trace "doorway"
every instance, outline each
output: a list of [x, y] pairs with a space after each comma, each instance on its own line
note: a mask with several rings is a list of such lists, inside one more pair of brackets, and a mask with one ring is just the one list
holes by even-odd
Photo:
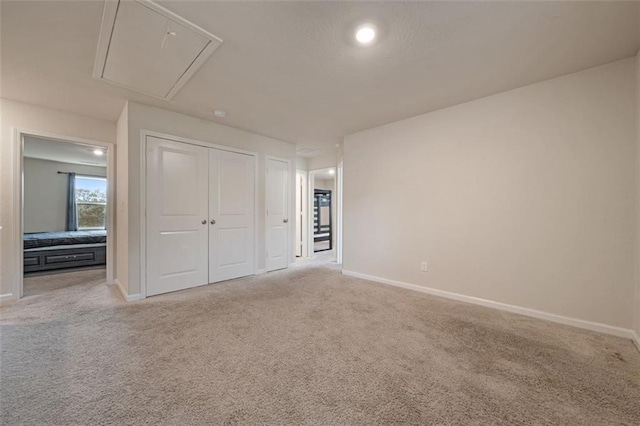
[[15, 236], [17, 272], [13, 289], [18, 297], [37, 295], [63, 289], [72, 289], [79, 286], [109, 284], [113, 282], [112, 247], [113, 215], [112, 200], [113, 144], [54, 135], [30, 133], [16, 131], [18, 200], [16, 207], [18, 223]]
[[333, 252], [336, 246], [336, 211], [335, 207], [336, 183], [336, 172], [335, 168], [326, 168], [328, 169], [317, 170], [310, 173], [310, 180], [313, 179], [311, 206], [312, 221], [311, 222], [311, 245], [313, 253], [328, 252]]

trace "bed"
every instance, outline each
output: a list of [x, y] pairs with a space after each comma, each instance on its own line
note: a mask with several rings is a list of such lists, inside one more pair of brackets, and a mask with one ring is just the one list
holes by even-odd
[[91, 231], [73, 231], [57, 232], [27, 233], [23, 235], [24, 249], [24, 273], [47, 271], [88, 266], [106, 265], [106, 230], [93, 230]]

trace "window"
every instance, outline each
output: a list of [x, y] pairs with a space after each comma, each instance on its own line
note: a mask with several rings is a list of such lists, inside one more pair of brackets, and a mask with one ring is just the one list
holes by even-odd
[[106, 219], [107, 181], [105, 178], [84, 176], [78, 175], [75, 179], [75, 196], [77, 208], [78, 229], [82, 230], [95, 229], [106, 229]]

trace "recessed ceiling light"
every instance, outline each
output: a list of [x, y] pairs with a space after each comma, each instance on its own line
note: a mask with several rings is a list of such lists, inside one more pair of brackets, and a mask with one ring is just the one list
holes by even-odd
[[98, 156], [102, 156], [104, 153], [103, 151], [99, 149], [96, 149], [93, 151], [94, 155]]
[[359, 27], [356, 31], [356, 40], [362, 44], [370, 44], [375, 38], [376, 34], [375, 30], [373, 26], [369, 24], [366, 24]]
[[224, 118], [226, 115], [226, 111], [222, 110], [215, 110], [214, 113], [215, 116], [219, 118]]

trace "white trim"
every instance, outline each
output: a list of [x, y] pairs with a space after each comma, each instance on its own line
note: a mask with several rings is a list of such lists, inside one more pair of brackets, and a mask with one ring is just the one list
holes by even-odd
[[341, 218], [339, 209], [341, 200], [341, 192], [338, 179], [340, 171], [337, 166], [326, 167], [326, 168], [311, 170], [308, 172], [309, 176], [308, 195], [308, 231], [309, 235], [308, 242], [308, 247], [309, 257], [315, 257], [314, 228], [314, 213], [315, 183], [316, 174], [330, 169], [334, 169], [335, 173], [333, 181], [334, 186], [332, 192], [332, 208], [330, 213], [332, 218], [333, 228], [331, 246], [332, 244], [333, 260], [338, 262], [338, 240], [340, 236], [340, 228], [339, 226]]
[[139, 188], [140, 194], [139, 217], [140, 271], [140, 293], [128, 297], [139, 297], [132, 300], [145, 299], [147, 295], [146, 268], [146, 170], [147, 166], [146, 161], [146, 153], [147, 137], [154, 137], [170, 141], [184, 143], [209, 148], [248, 155], [254, 157], [254, 269], [256, 276], [260, 273], [258, 267], [258, 248], [259, 236], [258, 207], [259, 199], [258, 180], [259, 156], [257, 152], [244, 150], [222, 145], [182, 137], [165, 133], [142, 129], [140, 132], [140, 167], [139, 172], [140, 184]]
[[259, 274], [261, 269], [258, 268], [259, 256], [259, 233], [259, 190], [258, 186], [259, 182], [259, 157], [257, 153], [254, 153], [254, 174], [254, 272], [257, 276]]
[[589, 321], [572, 318], [537, 310], [503, 303], [436, 289], [364, 274], [342, 269], [343, 275], [354, 277], [416, 291], [428, 294], [473, 304], [510, 312], [562, 324], [607, 334], [632, 339], [634, 333], [632, 330]]
[[0, 295], [0, 303], [3, 303], [18, 299], [14, 295], [14, 293], [9, 293], [7, 294]]
[[111, 38], [111, 32], [116, 16], [119, 3], [119, 0], [105, 0], [103, 10], [98, 43], [96, 51], [96, 56], [94, 60], [94, 66], [92, 75], [94, 79], [102, 79], [102, 75]]
[[143, 299], [142, 298], [140, 294], [127, 295], [122, 285], [118, 279], [116, 279], [112, 285], [115, 285], [118, 290], [124, 301], [128, 302], [135, 301]]
[[14, 231], [13, 248], [16, 254], [14, 259], [15, 263], [13, 272], [14, 274], [13, 278], [12, 293], [16, 299], [21, 298], [23, 293], [23, 268], [24, 264], [23, 239], [23, 177], [23, 169], [24, 161], [23, 157], [24, 151], [23, 132], [16, 128], [14, 130], [15, 163], [14, 172]]
[[336, 197], [336, 232], [337, 236], [336, 240], [335, 255], [336, 263], [341, 265], [343, 262], [343, 181], [344, 177], [343, 168], [343, 157], [341, 157], [336, 168]]
[[45, 132], [20, 128], [13, 128], [15, 153], [14, 178], [14, 230], [13, 247], [16, 254], [14, 260], [14, 274], [12, 286], [12, 293], [16, 299], [23, 298], [23, 235], [24, 231], [23, 222], [23, 175], [24, 163], [23, 159], [24, 149], [24, 136], [30, 136], [63, 142], [94, 147], [101, 147], [106, 151], [107, 157], [107, 255], [106, 264], [107, 284], [114, 283], [115, 258], [114, 254], [115, 230], [115, 212], [114, 208], [115, 200], [115, 145], [112, 143]]
[[632, 336], [632, 340], [634, 344], [640, 353], [640, 338], [636, 332], [634, 331], [632, 331], [633, 335]]
[[264, 268], [260, 268], [262, 269], [257, 269], [255, 275], [261, 275], [266, 273], [266, 269]]
[[[265, 267], [266, 272], [270, 272], [279, 269], [269, 269], [267, 265], [268, 261], [266, 247], [268, 243], [268, 232], [269, 228], [267, 210], [268, 203], [266, 190], [267, 180], [266, 176], [268, 171], [267, 163], [269, 160], [282, 162], [287, 164], [288, 174], [289, 179], [287, 191], [288, 193], [287, 209], [289, 213], [289, 218], [295, 218], [295, 192], [292, 192], [292, 182], [295, 182], [296, 176], [296, 169], [292, 164], [291, 160], [280, 157], [265, 155], [264, 181], [265, 193], [265, 200], [264, 211], [265, 227], [264, 232], [265, 250], [263, 254]], [[295, 235], [292, 237], [291, 226], [292, 220], [289, 219], [287, 230], [287, 242], [288, 240], [286, 257], [287, 261], [287, 266], [282, 269], [287, 269], [293, 262], [295, 258]], [[295, 225], [295, 220], [293, 222]]]
[[307, 188], [307, 236], [308, 234], [307, 243], [307, 248], [308, 258], [312, 258], [315, 257], [314, 232], [314, 208], [315, 186], [315, 171], [308, 171]]
[[142, 129], [140, 133], [142, 137], [150, 136], [174, 142], [178, 142], [210, 148], [213, 148], [221, 150], [249, 155], [257, 157], [258, 153], [254, 151], [250, 151], [228, 146], [222, 145], [215, 143], [186, 138], [171, 134]]
[[[300, 198], [300, 204], [301, 210], [297, 212], [297, 208], [294, 212], [296, 229], [298, 225], [298, 220], [300, 220], [301, 230], [301, 240], [298, 241], [296, 237], [295, 245], [295, 252], [297, 257], [297, 245], [301, 244], [301, 258], [306, 258], [310, 257], [308, 240], [309, 236], [308, 233], [309, 229], [308, 224], [308, 220], [309, 216], [308, 211], [308, 187], [309, 171], [301, 169], [296, 169], [296, 179], [295, 184], [296, 198], [299, 186], [301, 191]], [[299, 185], [298, 179], [298, 175], [300, 175], [302, 179], [302, 185]], [[296, 230], [296, 236], [297, 238], [297, 228]]]
[[145, 299], [147, 295], [146, 268], [146, 208], [147, 204], [146, 197], [146, 176], [147, 172], [146, 151], [147, 146], [146, 141], [148, 133], [141, 129], [140, 136], [140, 159], [139, 178], [140, 182], [139, 191], [139, 247], [140, 251], [139, 264], [139, 275], [140, 285], [139, 292], [141, 299]]
[[106, 0], [104, 5], [96, 56], [94, 61], [93, 78], [126, 89], [141, 93], [154, 98], [166, 100], [171, 100], [202, 66], [206, 61], [222, 44], [223, 40], [167, 9], [150, 0], [132, 0], [164, 17], [168, 20], [176, 23], [199, 35], [208, 41], [206, 45], [175, 83], [169, 92], [162, 97], [146, 91], [104, 78], [103, 75], [113, 31], [116, 21], [120, 0]]

